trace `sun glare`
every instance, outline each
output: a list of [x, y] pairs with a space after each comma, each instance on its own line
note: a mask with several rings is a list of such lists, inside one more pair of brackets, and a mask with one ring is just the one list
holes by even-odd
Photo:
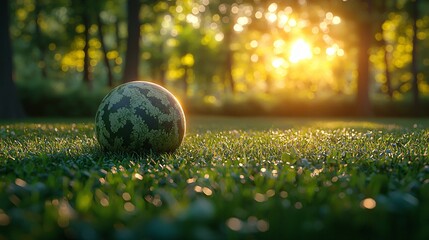
[[285, 60], [282, 58], [275, 58], [272, 62], [272, 66], [277, 69], [278, 68], [279, 68], [284, 65], [285, 65]]
[[299, 62], [299, 61], [312, 58], [312, 51], [310, 46], [307, 42], [302, 39], [300, 39], [298, 40], [292, 44], [289, 58], [290, 62], [295, 63]]

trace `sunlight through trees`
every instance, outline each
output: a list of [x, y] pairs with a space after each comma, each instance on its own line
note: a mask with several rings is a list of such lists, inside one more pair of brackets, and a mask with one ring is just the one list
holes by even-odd
[[56, 1], [17, 0], [11, 3], [11, 21], [10, 30], [13, 40], [16, 81], [19, 88], [28, 87], [29, 80], [54, 86], [58, 89], [80, 88], [83, 82], [87, 82], [97, 91], [131, 80], [145, 80], [157, 82], [172, 89], [183, 98], [200, 99], [215, 99], [219, 102], [230, 96], [260, 96], [264, 98], [280, 99], [284, 96], [305, 101], [336, 98], [357, 99], [362, 107], [369, 110], [369, 101], [409, 101], [429, 98], [428, 64], [429, 36], [429, 17], [423, 13], [429, 8], [429, 3], [420, 1], [400, 0], [394, 2], [357, 0], [334, 0], [324, 1], [304, 0], [290, 1], [232, 0], [199, 0], [119, 1], [107, 0], [83, 5], [77, 1], [64, 0]]

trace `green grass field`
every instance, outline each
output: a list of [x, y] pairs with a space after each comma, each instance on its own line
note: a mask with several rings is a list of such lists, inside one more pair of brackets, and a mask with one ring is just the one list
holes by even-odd
[[94, 124], [89, 120], [31, 120], [24, 123], [0, 123], [0, 239], [246, 239], [337, 239], [429, 239], [429, 119], [384, 119], [370, 120], [253, 118], [191, 117], [188, 122], [188, 133], [182, 146], [173, 154], [165, 154], [105, 153], [101, 152], [94, 137]]

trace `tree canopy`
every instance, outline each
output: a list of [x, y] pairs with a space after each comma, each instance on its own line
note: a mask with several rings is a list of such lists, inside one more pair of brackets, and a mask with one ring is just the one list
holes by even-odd
[[16, 83], [26, 104], [31, 97], [22, 95], [48, 88], [60, 94], [71, 90], [99, 92], [129, 80], [144, 80], [156, 82], [169, 88], [192, 107], [199, 104], [215, 109], [223, 104], [234, 103], [251, 99], [269, 107], [271, 102], [318, 102], [332, 99], [355, 103], [361, 114], [369, 114], [374, 103], [408, 102], [424, 112], [425, 103], [429, 97], [429, 17], [425, 14], [429, 9], [427, 1], [399, 0], [394, 1], [344, 0], [317, 1], [313, 0], [269, 1], [255, 0], [116, 0], [95, 1], [49, 0], [17, 0], [10, 3], [11, 20], [10, 29], [13, 45]]

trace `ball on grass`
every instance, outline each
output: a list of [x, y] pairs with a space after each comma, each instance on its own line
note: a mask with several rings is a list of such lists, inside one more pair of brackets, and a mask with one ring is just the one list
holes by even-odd
[[142, 81], [137, 81], [123, 84], [113, 89], [109, 94], [105, 96], [100, 105], [96, 114], [95, 123], [95, 127], [96, 137], [103, 150], [142, 152], [154, 151], [155, 152], [171, 152], [177, 149], [180, 145], [184, 137], [186, 125], [185, 116], [181, 106], [177, 99], [166, 89], [156, 84]]

